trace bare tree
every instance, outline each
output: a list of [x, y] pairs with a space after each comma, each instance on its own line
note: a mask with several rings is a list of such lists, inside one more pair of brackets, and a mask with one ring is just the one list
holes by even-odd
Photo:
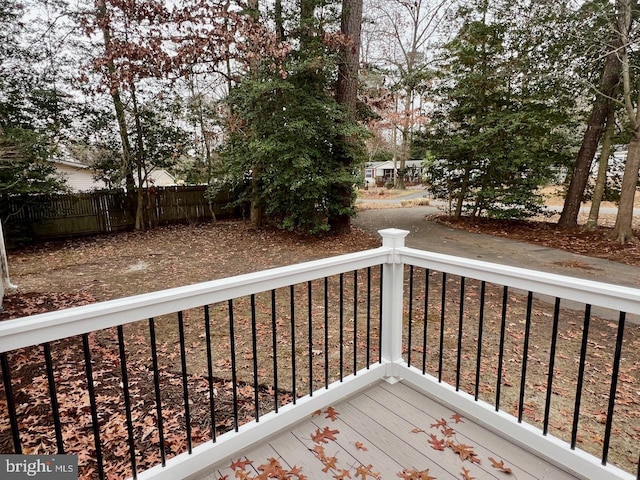
[[422, 100], [419, 90], [424, 81], [431, 59], [429, 49], [438, 35], [443, 34], [440, 28], [448, 6], [452, 4], [452, 0], [393, 0], [389, 1], [374, 1], [371, 8], [381, 44], [369, 48], [367, 54], [372, 62], [388, 70], [392, 90], [395, 94], [397, 107], [396, 111], [386, 112], [387, 117], [400, 137], [400, 147], [396, 148], [399, 174], [396, 179], [396, 188], [405, 189], [404, 173], [409, 155], [409, 149], [416, 127], [425, 121], [422, 111]]
[[[626, 48], [622, 36], [622, 31], [628, 31], [631, 26], [629, 18], [629, 25], [618, 25], [612, 29], [610, 38], [605, 46], [607, 50], [602, 74], [599, 84], [596, 88], [596, 95], [587, 124], [582, 143], [574, 166], [561, 215], [557, 225], [561, 228], [576, 228], [581, 202], [588, 179], [590, 170], [600, 139], [602, 135], [611, 106], [610, 101], [615, 95], [620, 82], [620, 77], [623, 67], [619, 53]], [[617, 1], [618, 9], [623, 6]]]
[[635, 238], [632, 230], [633, 210], [640, 166], [640, 95], [638, 88], [639, 77], [633, 75], [630, 66], [630, 52], [635, 48], [633, 34], [633, 11], [637, 6], [637, 0], [617, 0], [616, 4], [617, 10], [617, 28], [620, 34], [621, 44], [618, 54], [622, 65], [623, 99], [627, 119], [631, 133], [631, 138], [628, 144], [627, 157], [622, 183], [620, 201], [613, 234], [617, 241], [623, 244]]
[[606, 127], [603, 138], [600, 156], [598, 162], [598, 170], [587, 224], [588, 230], [595, 230], [597, 227], [600, 207], [602, 199], [604, 195], [608, 166], [608, 162], [612, 149], [613, 138], [615, 131], [615, 108], [611, 105], [607, 119]]

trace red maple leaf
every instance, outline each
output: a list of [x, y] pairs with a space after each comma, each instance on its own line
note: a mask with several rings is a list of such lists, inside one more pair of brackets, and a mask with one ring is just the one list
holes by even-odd
[[369, 464], [369, 465], [365, 466], [361, 464], [357, 467], [356, 472], [356, 477], [360, 476], [363, 480], [366, 480], [366, 478], [371, 477], [375, 479], [379, 479], [381, 478], [379, 473], [372, 471], [373, 466]]
[[367, 447], [364, 446], [364, 444], [358, 441], [359, 442], [355, 442], [355, 444], [356, 448], [363, 451], [367, 451], [368, 450]]
[[250, 460], [246, 460], [238, 459], [237, 461], [233, 462], [229, 467], [233, 470], [243, 470], [245, 469], [247, 465], [254, 463]]
[[324, 447], [320, 445], [315, 445], [313, 449], [312, 450], [318, 457], [322, 462], [326, 457], [324, 449]]
[[269, 463], [261, 465], [257, 468], [268, 478], [271, 476], [273, 477], [278, 478], [283, 474], [283, 470], [278, 460], [272, 457], [267, 459]]
[[455, 434], [455, 430], [449, 427], [443, 427], [441, 431], [444, 436], [449, 438], [454, 436]]
[[438, 428], [443, 427], [447, 425], [447, 421], [443, 418], [441, 418], [441, 419], [436, 422], [438, 423], [432, 424], [431, 423], [430, 428]]
[[325, 412], [326, 416], [325, 418], [331, 419], [331, 421], [336, 421], [339, 414], [334, 408], [330, 406], [327, 409]]
[[323, 462], [324, 466], [325, 467], [321, 470], [326, 473], [331, 469], [335, 469], [337, 468], [336, 461], [337, 463], [337, 459], [334, 455], [333, 457], [326, 457]]
[[429, 474], [429, 469], [427, 469], [420, 471], [416, 469], [404, 469], [403, 471], [397, 474], [397, 476], [405, 480], [435, 480], [437, 479]]
[[505, 467], [504, 462], [503, 460], [498, 461], [491, 457], [487, 458], [491, 461], [492, 465], [492, 467], [497, 469], [507, 474], [512, 473], [511, 469], [509, 467]]
[[352, 478], [350, 474], [349, 470], [342, 469], [339, 473], [333, 475], [333, 478], [339, 480], [350, 479]]
[[470, 474], [470, 470], [464, 468], [464, 467], [462, 468], [463, 478], [465, 480], [475, 480], [475, 477], [472, 477]]
[[433, 449], [443, 451], [445, 450], [445, 443], [444, 439], [438, 439], [435, 435], [431, 434], [430, 436], [430, 440], [428, 442], [432, 447]]
[[290, 474], [288, 475], [294, 475], [298, 477], [300, 480], [301, 476], [301, 472], [302, 472], [301, 468], [294, 465], [288, 473]]
[[460, 414], [456, 413], [449, 417], [454, 420], [456, 424], [459, 423], [464, 423], [463, 418]]
[[459, 455], [462, 461], [468, 461], [472, 463], [480, 463], [480, 459], [478, 458], [476, 453], [474, 452], [473, 447], [465, 444], [456, 444], [452, 442], [448, 442], [448, 447], [452, 449], [455, 453]]
[[340, 432], [337, 430], [330, 430], [329, 427], [325, 427], [323, 430], [317, 429], [315, 433], [311, 435], [311, 438], [314, 443], [328, 443], [328, 440], [336, 441], [335, 434]]

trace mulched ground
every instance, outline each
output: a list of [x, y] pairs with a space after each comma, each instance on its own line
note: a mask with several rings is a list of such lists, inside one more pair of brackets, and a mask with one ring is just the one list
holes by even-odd
[[[473, 232], [487, 234], [564, 250], [574, 253], [604, 259], [635, 266], [640, 266], [640, 241], [622, 245], [611, 237], [612, 227], [602, 226], [592, 232], [582, 226], [577, 229], [569, 230], [559, 229], [555, 223], [544, 221], [477, 219], [464, 218], [456, 222], [444, 216], [439, 216], [432, 219], [448, 226]], [[640, 231], [635, 233], [640, 237]]]

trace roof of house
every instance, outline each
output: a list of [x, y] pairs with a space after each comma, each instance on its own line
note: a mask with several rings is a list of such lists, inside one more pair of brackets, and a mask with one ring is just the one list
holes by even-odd
[[[378, 169], [381, 168], [385, 169], [390, 169], [394, 168], [394, 162], [391, 160], [383, 162], [367, 162], [365, 166], [368, 168], [374, 168]], [[405, 167], [421, 167], [424, 161], [420, 160], [407, 160], [405, 163]], [[396, 161], [396, 167], [400, 166], [399, 165], [399, 161]]]

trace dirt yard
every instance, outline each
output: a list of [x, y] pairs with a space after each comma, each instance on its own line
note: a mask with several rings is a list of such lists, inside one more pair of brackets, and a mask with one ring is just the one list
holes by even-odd
[[319, 238], [306, 238], [279, 232], [257, 231], [242, 221], [223, 221], [194, 227], [182, 225], [166, 227], [147, 232], [137, 232], [46, 243], [9, 252], [9, 265], [12, 282], [20, 287], [18, 293], [6, 296], [4, 304], [5, 312], [0, 315], [1, 320], [74, 305], [117, 298], [206, 281], [380, 246], [379, 240], [357, 230], [345, 236]]

